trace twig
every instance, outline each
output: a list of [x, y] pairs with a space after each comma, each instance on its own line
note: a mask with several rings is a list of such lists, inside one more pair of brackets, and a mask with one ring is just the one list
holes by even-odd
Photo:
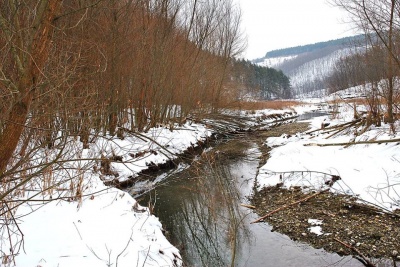
[[252, 222], [251, 223], [251, 224], [260, 222], [261, 221], [275, 213], [285, 209], [292, 206], [306, 201], [321, 194], [330, 190], [330, 188], [323, 190], [308, 196], [304, 198], [294, 202], [287, 204], [272, 211], [263, 216], [256, 220]]
[[80, 232], [75, 223], [74, 221], [73, 223], [79, 235], [81, 240], [83, 240]]
[[151, 246], [149, 246], [146, 256], [145, 261], [144, 259], [143, 266], [141, 267], [144, 267], [148, 257], [149, 257], [150, 247]]
[[352, 251], [357, 254], [357, 256], [361, 257], [362, 259], [362, 261], [361, 261], [365, 266], [370, 267], [376, 267], [370, 260], [357, 249], [354, 247], [342, 241], [337, 238], [334, 238], [334, 240], [346, 247], [350, 249]]
[[133, 241], [132, 237], [133, 235], [133, 230], [131, 230], [131, 236], [130, 236], [128, 241], [125, 247], [118, 255], [116, 259], [116, 267], [118, 267], [118, 261], [120, 256], [125, 252], [129, 245], [131, 241]]
[[314, 173], [321, 174], [329, 176], [331, 176], [333, 180], [338, 181], [336, 180], [341, 180], [340, 176], [329, 173], [319, 171], [305, 170], [295, 170], [291, 171], [285, 171], [281, 172], [269, 171], [264, 172], [267, 174], [269, 173], [274, 174], [286, 174], [303, 173], [310, 173], [308, 174]]
[[[167, 149], [165, 146], [159, 143], [154, 139], [147, 136], [138, 132], [132, 131], [127, 128], [121, 127], [119, 128], [121, 129], [139, 138], [140, 138], [145, 141], [148, 140], [154, 143], [162, 149], [164, 150], [170, 154], [172, 156], [169, 156], [168, 155], [163, 153], [164, 155], [170, 159], [172, 158], [170, 157], [173, 156], [176, 156], [176, 154]], [[144, 140], [145, 138], [146, 140]]]

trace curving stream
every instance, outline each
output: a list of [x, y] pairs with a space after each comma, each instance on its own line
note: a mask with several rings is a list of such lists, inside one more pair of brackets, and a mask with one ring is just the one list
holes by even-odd
[[271, 232], [271, 228], [267, 223], [249, 224], [259, 217], [251, 210], [240, 205], [248, 203], [247, 196], [251, 196], [259, 162], [260, 153], [256, 141], [248, 141], [242, 138], [221, 144], [210, 151], [203, 154], [189, 166], [182, 171], [172, 173], [165, 179], [163, 183], [140, 200], [142, 205], [147, 206], [149, 202], [154, 206], [153, 211], [162, 223], [170, 240], [180, 251], [186, 266], [207, 266], [211, 267], [224, 266], [350, 266], [363, 266], [360, 262], [350, 257], [342, 257], [336, 254], [326, 252], [320, 249], [315, 249], [305, 244], [293, 241], [286, 236], [275, 232]]

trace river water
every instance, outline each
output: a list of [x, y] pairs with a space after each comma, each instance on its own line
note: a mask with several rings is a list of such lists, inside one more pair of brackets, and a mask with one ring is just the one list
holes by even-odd
[[230, 149], [226, 149], [226, 144], [216, 147], [195, 160], [183, 170], [175, 171], [164, 180], [162, 184], [141, 199], [141, 204], [147, 206], [149, 202], [154, 206], [153, 211], [163, 224], [168, 238], [180, 251], [186, 266], [194, 267], [201, 266], [217, 267], [222, 266], [327, 266], [363, 266], [360, 262], [350, 257], [343, 257], [293, 241], [286, 236], [273, 231], [267, 223], [249, 224], [259, 216], [240, 204], [250, 203], [247, 198], [252, 194], [254, 180], [256, 176], [260, 153], [255, 142], [242, 140], [233, 140], [231, 146], [240, 147], [233, 153]]

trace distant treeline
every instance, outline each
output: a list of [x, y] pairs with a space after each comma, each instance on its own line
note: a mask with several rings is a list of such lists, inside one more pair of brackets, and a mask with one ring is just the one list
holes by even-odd
[[235, 77], [236, 81], [246, 88], [247, 90], [256, 94], [263, 99], [274, 99], [278, 98], [283, 99], [291, 98], [292, 96], [291, 86], [289, 78], [280, 70], [268, 67], [260, 66], [249, 61], [244, 60], [240, 60], [234, 62]]
[[312, 52], [316, 50], [323, 49], [328, 47], [332, 47], [337, 46], [341, 48], [344, 46], [356, 43], [364, 40], [364, 35], [355, 35], [357, 36], [346, 37], [334, 40], [333, 40], [311, 44], [300, 46], [275, 50], [268, 52], [265, 56], [265, 58], [283, 57], [284, 56], [296, 55], [309, 52]]

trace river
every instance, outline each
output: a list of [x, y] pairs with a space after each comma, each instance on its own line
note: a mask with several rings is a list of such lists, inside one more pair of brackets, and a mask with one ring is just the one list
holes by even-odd
[[154, 190], [139, 199], [141, 204], [145, 206], [151, 203], [154, 214], [159, 217], [166, 231], [166, 235], [170, 240], [180, 251], [186, 266], [285, 266], [363, 266], [360, 262], [350, 257], [342, 257], [336, 254], [326, 252], [320, 249], [315, 249], [305, 244], [293, 241], [285, 235], [271, 231], [271, 227], [267, 223], [249, 224], [259, 216], [252, 211], [240, 205], [249, 203], [247, 197], [251, 196], [259, 162], [260, 151], [256, 142], [246, 138], [241, 138], [222, 143], [200, 156], [189, 165], [177, 171], [171, 171], [166, 179]]

